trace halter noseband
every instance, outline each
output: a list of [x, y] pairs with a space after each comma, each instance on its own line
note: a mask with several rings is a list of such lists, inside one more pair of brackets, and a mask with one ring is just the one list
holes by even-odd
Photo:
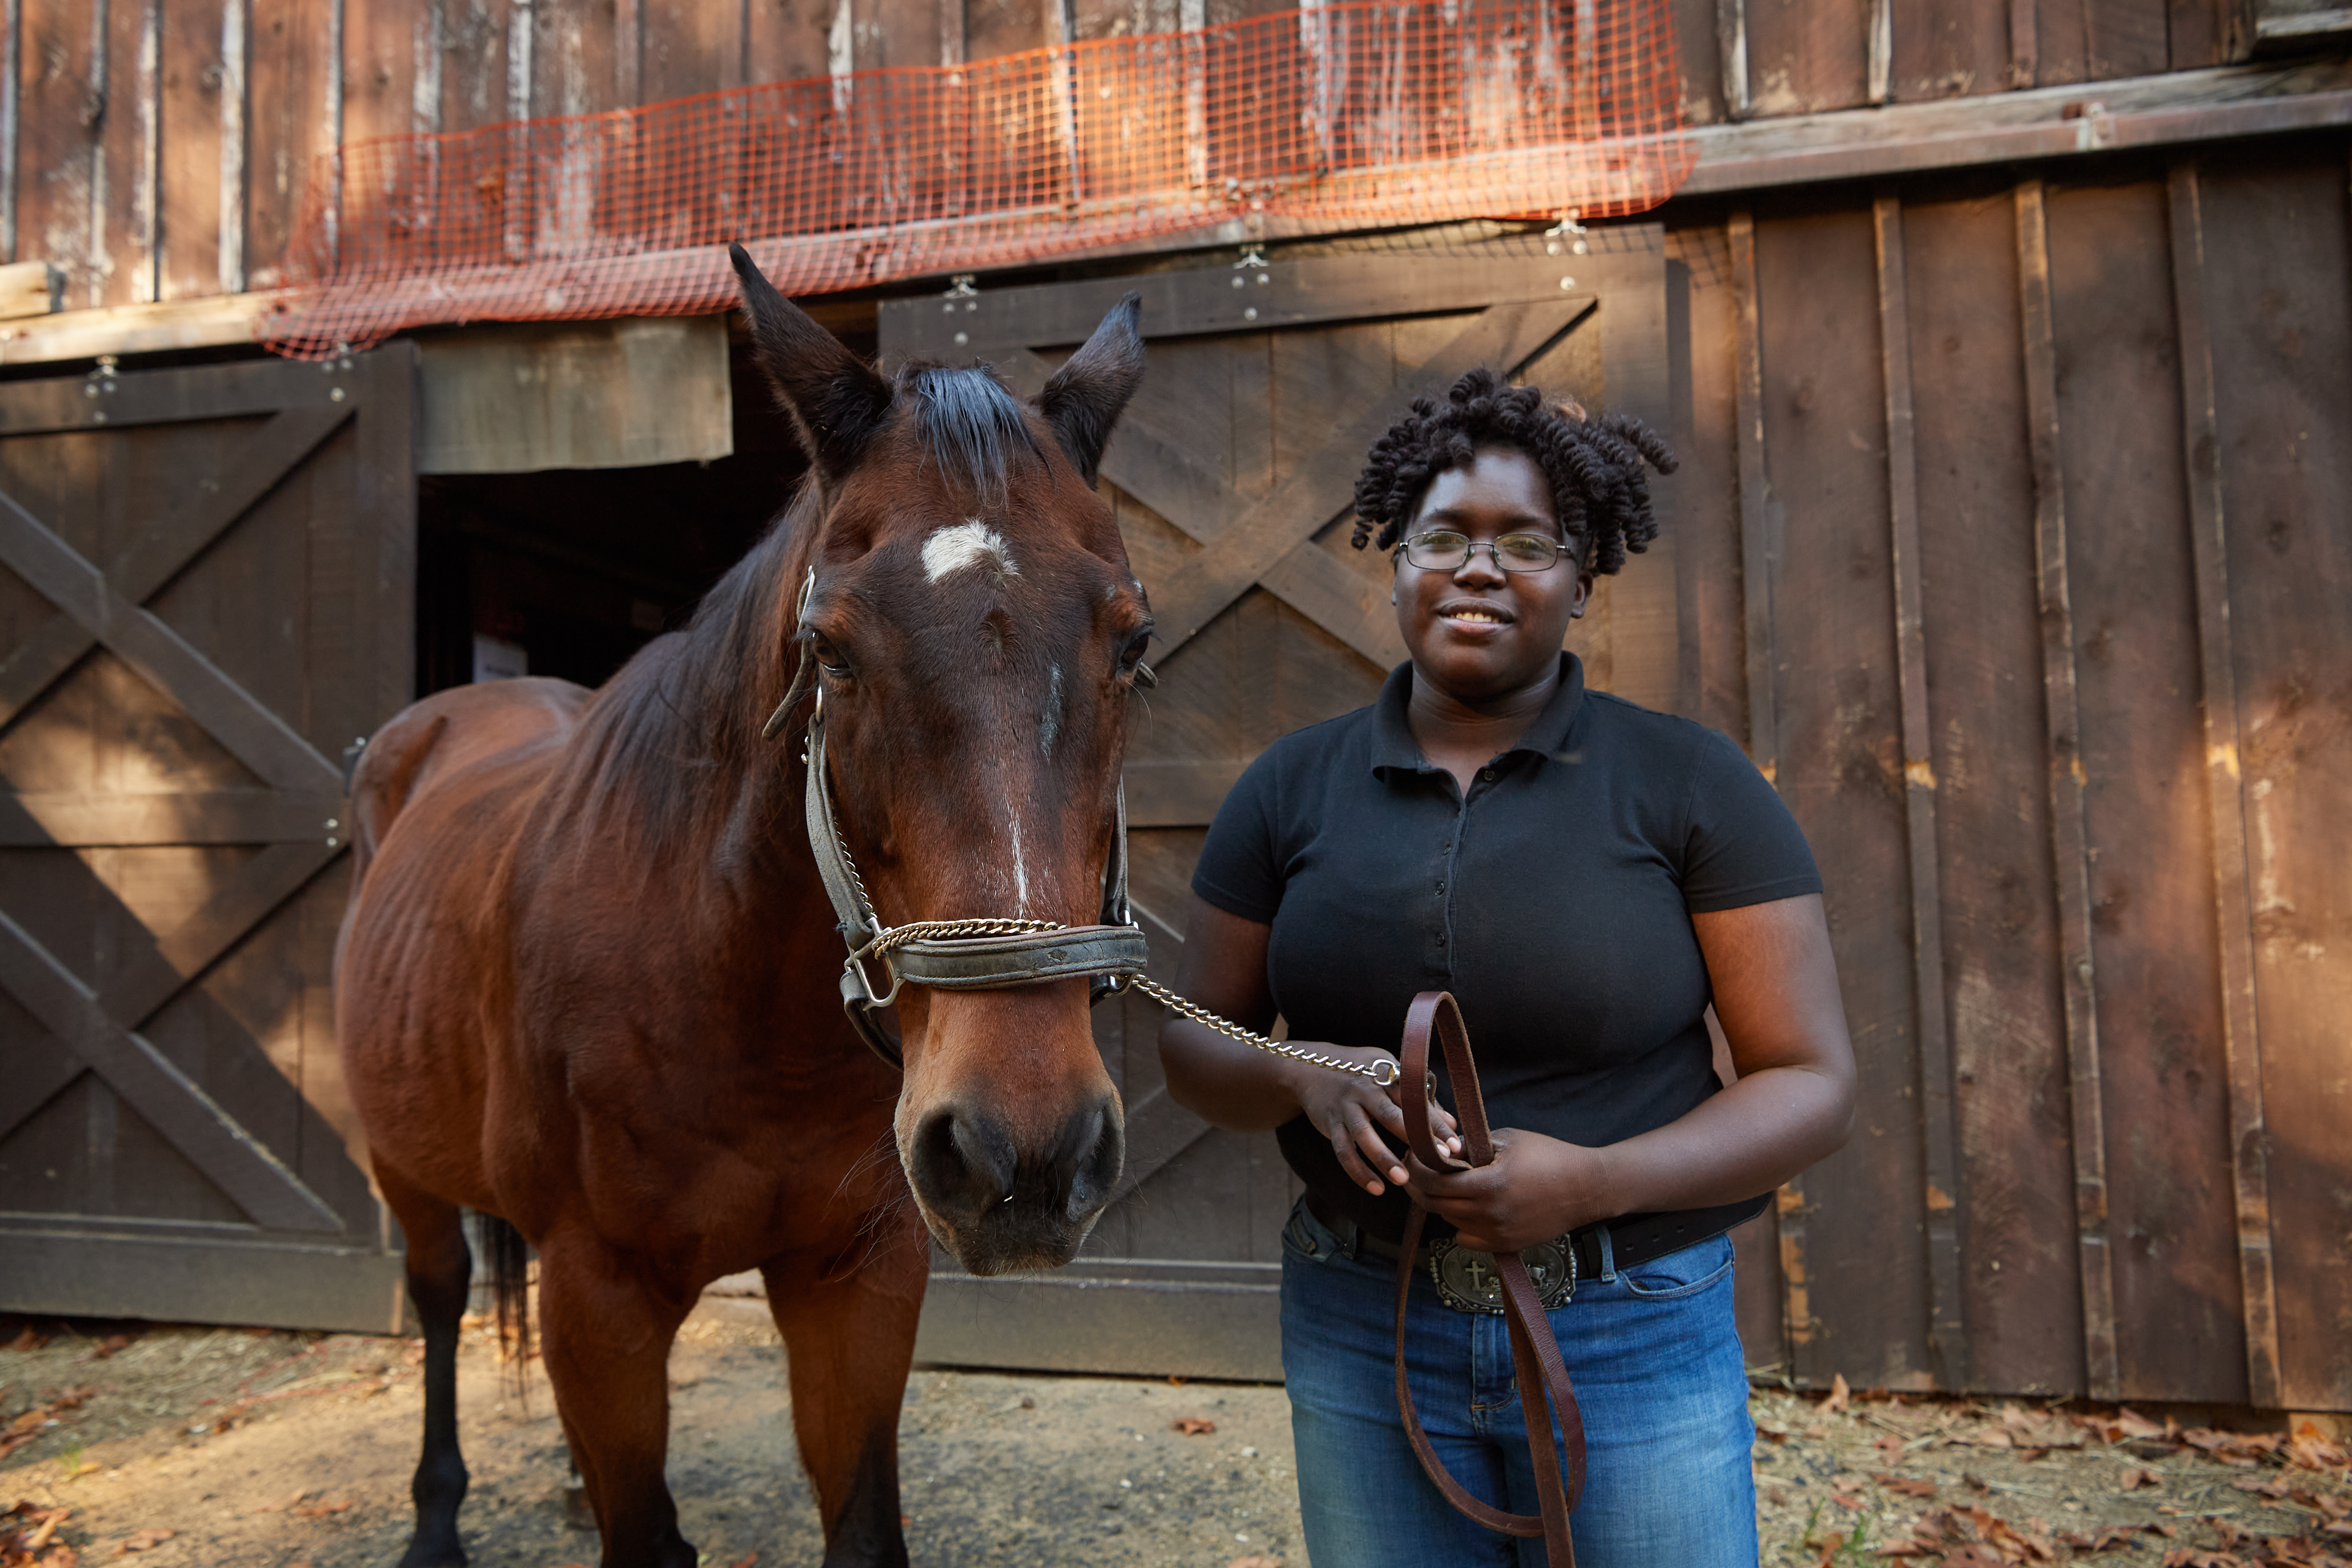
[[[1127, 829], [1122, 783], [1118, 794], [1112, 848], [1105, 876], [1100, 923], [1078, 928], [1031, 919], [990, 918], [923, 921], [886, 928], [877, 915], [840, 834], [832, 804], [825, 760], [823, 691], [819, 687], [805, 741], [804, 820], [813, 855], [849, 952], [839, 982], [845, 1015], [861, 1038], [890, 1067], [904, 1068], [901, 1047], [875, 1016], [909, 982], [946, 990], [1008, 989], [1084, 976], [1093, 977], [1090, 1002], [1143, 974], [1148, 956], [1144, 933], [1132, 921], [1128, 903]], [[810, 679], [806, 649], [791, 690], [762, 731], [771, 738], [782, 728]], [[877, 994], [864, 966], [869, 958], [879, 962], [890, 984]], [[804, 612], [814, 588], [815, 570], [811, 567], [799, 595], [799, 609]]]

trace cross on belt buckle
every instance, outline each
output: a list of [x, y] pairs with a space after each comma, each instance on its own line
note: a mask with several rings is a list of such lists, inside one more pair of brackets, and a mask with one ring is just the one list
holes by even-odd
[[[1500, 1315], [1506, 1312], [1500, 1278], [1493, 1254], [1463, 1247], [1450, 1237], [1428, 1244], [1429, 1271], [1443, 1301], [1453, 1310]], [[1571, 1299], [1577, 1279], [1574, 1254], [1564, 1237], [1523, 1247], [1519, 1255], [1546, 1311]]]

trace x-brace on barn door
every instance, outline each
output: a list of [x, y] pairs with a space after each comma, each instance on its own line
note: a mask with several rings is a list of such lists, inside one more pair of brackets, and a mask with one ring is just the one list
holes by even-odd
[[[1384, 556], [1349, 548], [1353, 484], [1370, 446], [1416, 396], [1434, 396], [1479, 364], [1668, 429], [1669, 268], [1656, 229], [1619, 231], [1613, 254], [1547, 255], [1540, 240], [1506, 256], [1475, 249], [1204, 267], [887, 303], [879, 313], [884, 361], [989, 362], [1019, 391], [1033, 392], [1127, 291], [1139, 292], [1150, 357], [1144, 382], [1107, 450], [1100, 473], [1158, 624], [1150, 658], [1161, 679], [1137, 715], [1126, 772], [1139, 917], [1152, 934], [1155, 974], [1170, 980], [1201, 834], [1241, 769], [1277, 735], [1369, 702], [1387, 669], [1402, 659]], [[1279, 1230], [1296, 1189], [1270, 1138], [1213, 1131], [1166, 1096], [1156, 1055], [1157, 1011], [1129, 999], [1097, 1009], [1097, 1036], [1127, 1105], [1128, 1165], [1115, 1199], [1079, 1263], [1055, 1275], [1013, 1283], [936, 1269], [919, 1354], [970, 1363], [1234, 1376], [1279, 1376], [1274, 1300]], [[1657, 707], [1675, 707], [1682, 679], [1670, 545], [1607, 589], [1573, 639], [1601, 684]]]
[[0, 1082], [1, 1308], [372, 1330], [397, 1326], [396, 1259], [341, 1130], [349, 1126], [331, 1034], [331, 956], [345, 882], [341, 752], [408, 700], [412, 668], [413, 353], [405, 346], [319, 365], [270, 362], [0, 384]]

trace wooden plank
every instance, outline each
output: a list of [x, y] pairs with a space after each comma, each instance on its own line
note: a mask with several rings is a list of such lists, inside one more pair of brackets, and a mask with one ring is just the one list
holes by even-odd
[[[2352, 726], [2346, 723], [2345, 673], [2352, 668], [2352, 462], [2344, 447], [2352, 426], [2352, 209], [2348, 211], [2342, 142], [2176, 163], [2171, 177], [2185, 376], [2185, 404], [2208, 437], [2191, 469], [2199, 615], [2222, 944], [2233, 1167], [2251, 1401], [2292, 1411], [2352, 1409], [2352, 1258], [2343, 1244], [2343, 1194], [2352, 1190], [2352, 1154], [2341, 1131], [2352, 1120], [2342, 1021], [2352, 1004], [2352, 972], [2341, 934], [2352, 928], [2352, 892], [2345, 886], [2344, 823], [2352, 816]], [[2233, 742], [2237, 767], [2220, 766]]]
[[1725, 107], [1725, 119], [1735, 121], [1747, 119], [1751, 111], [1746, 0], [1716, 0], [1716, 24], [1720, 75], [1720, 89]]
[[[1276, 488], [1241, 516], [1224, 536], [1154, 587], [1153, 605], [1165, 656], [1176, 652], [1208, 621], [1343, 511], [1363, 454], [1409, 398], [1383, 395], [1337, 428], [1324, 446], [1288, 471]], [[1485, 363], [1512, 372], [1591, 308], [1588, 300], [1570, 299], [1561, 302], [1493, 305], [1457, 332], [1414, 376], [1414, 391], [1439, 394], [1467, 369]]]
[[1769, 782], [1776, 779], [1779, 739], [1777, 665], [1772, 644], [1774, 621], [1771, 593], [1779, 552], [1768, 474], [1754, 219], [1751, 212], [1744, 208], [1734, 211], [1728, 224], [1734, 310], [1735, 420], [1741, 569], [1747, 747], [1750, 757]]
[[2168, 25], [2169, 67], [2176, 70], [2216, 66], [2244, 58], [2251, 53], [2254, 33], [2252, 0], [2168, 0]]
[[57, 297], [62, 287], [62, 277], [48, 263], [37, 260], [0, 266], [0, 319], [17, 319], [47, 315], [56, 308]]
[[163, 690], [257, 774], [280, 787], [320, 789], [340, 785], [341, 772], [317, 752], [277, 714], [258, 704], [152, 614], [123, 599], [87, 561], [7, 497], [0, 495], [0, 562], [53, 600], [87, 631]]
[[[351, 142], [437, 130], [440, 0], [342, 0], [341, 58], [343, 141]], [[435, 73], [420, 103], [416, 78], [421, 65]], [[343, 198], [350, 203], [366, 202], [371, 193], [346, 189]]]
[[1873, 0], [1814, 0], [1806, 4], [1751, 4], [1746, 8], [1751, 111], [1758, 117], [1813, 113], [1858, 106], [1869, 102], [1869, 54]]
[[[1655, 288], [1663, 256], [1661, 230], [1642, 225], [1628, 235], [1636, 250], [1552, 259], [1539, 257], [1465, 263], [1459, 253], [1337, 256], [1282, 263], [1245, 272], [1216, 262], [1160, 272], [1118, 276], [1075, 283], [982, 290], [957, 314], [944, 314], [937, 297], [881, 301], [877, 318], [885, 359], [893, 364], [909, 358], [990, 359], [1003, 348], [1074, 345], [1084, 341], [1129, 291], [1139, 295], [1146, 339], [1263, 331], [1349, 321], [1378, 321], [1456, 311], [1476, 305], [1558, 300], [1566, 295], [1599, 297]], [[1663, 354], [1656, 386], [1663, 396]]]
[[1924, 1179], [1920, 1200], [1927, 1230], [1928, 1346], [1937, 1386], [1949, 1389], [1971, 1387], [1958, 1211], [1962, 1191], [1958, 1156], [1951, 1038], [1944, 981], [1945, 951], [1927, 654], [1924, 620], [1919, 499], [1907, 271], [1901, 200], [1888, 192], [1873, 201], [1882, 367], [1887, 439], [1889, 548], [1895, 580], [1895, 642], [1908, 858], [1916, 1063]]
[[[2352, 68], [2331, 59], [2276, 67], [2241, 67], [2103, 81], [2094, 100], [2075, 86], [2062, 85], [1966, 100], [1914, 102], [1696, 128], [1688, 133], [1698, 157], [1677, 195], [1749, 191], [1778, 185], [1861, 178], [2029, 159], [2062, 159], [2128, 148], [2266, 134], [2345, 123], [2352, 112], [2344, 95]], [[2085, 110], [2095, 100], [2104, 111]]]
[[726, 319], [714, 316], [510, 326], [425, 340], [419, 346], [419, 424], [416, 470], [421, 473], [520, 473], [552, 468], [625, 468], [720, 458], [731, 454], [733, 425]]
[[741, 7], [735, 4], [662, 5], [645, 9], [641, 101], [655, 102], [737, 85], [744, 52]]
[[1874, 235], [1867, 212], [1846, 211], [1761, 223], [1755, 237], [1763, 393], [1773, 499], [1790, 531], [1771, 586], [1780, 789], [1809, 837], [1827, 887], [1830, 926], [1859, 1074], [1855, 1131], [1844, 1150], [1806, 1172], [1801, 1194], [1784, 1194], [1781, 1235], [1796, 1373], [1805, 1382], [1842, 1373], [1857, 1385], [1927, 1387], [1933, 1377], [1926, 1343], [1927, 1259], [1919, 1211], [1886, 1195], [1924, 1190], [1918, 1116], [1895, 624], [1877, 323], [1850, 307], [1874, 289]]
[[0, 179], [0, 262], [16, 264], [18, 235], [18, 156], [20, 142], [23, 0], [0, 0], [0, 170], [5, 173]]
[[[230, 116], [231, 68], [223, 56], [225, 35], [234, 29], [241, 45], [240, 0], [189, 0], [164, 7], [160, 81], [160, 135], [164, 151], [159, 193], [160, 247], [154, 299], [174, 301], [242, 291], [226, 287], [221, 270], [228, 234], [238, 226], [235, 216], [223, 212], [224, 123]], [[236, 66], [236, 81], [242, 89], [242, 61]]]
[[[746, 37], [747, 75], [752, 82], [773, 82], [803, 79], [828, 75], [827, 35], [835, 14], [835, 5], [816, 3], [786, 5], [775, 0], [751, 0]], [[947, 6], [961, 21], [961, 5]]]
[[340, 795], [252, 789], [150, 795], [44, 792], [0, 795], [0, 847], [319, 842], [331, 831], [325, 824], [344, 815]]
[[1747, 734], [1744, 606], [1741, 602], [1738, 301], [1727, 276], [1695, 282], [1690, 293], [1688, 425], [1676, 432], [1676, 450], [1683, 462], [1675, 490], [1685, 541], [1679, 562], [1692, 592], [1685, 626], [1698, 654], [1697, 696], [1688, 712], [1701, 722], [1736, 737]]
[[249, 0], [251, 59], [244, 265], [247, 289], [269, 289], [287, 283], [289, 252], [300, 237], [296, 227], [318, 155], [334, 146], [330, 79], [333, 74], [335, 7], [317, 0]]
[[355, 582], [351, 604], [352, 659], [350, 700], [356, 714], [353, 736], [371, 731], [415, 699], [416, 482], [413, 458], [416, 360], [414, 343], [395, 342], [359, 357], [357, 388], [363, 413], [359, 424], [356, 485], [352, 501]]
[[[1910, 799], [1934, 803], [1933, 875], [1942, 922], [1919, 983], [1944, 997], [1949, 1070], [1938, 1090], [1923, 1065], [1923, 1120], [1940, 1094], [1956, 1159], [1957, 1187], [1928, 1178], [1931, 1247], [1939, 1219], [1957, 1226], [1958, 1304], [1968, 1347], [1964, 1386], [2057, 1395], [2084, 1386], [2063, 1000], [2039, 675], [2032, 474], [2027, 426], [2013, 195], [2006, 191], [1906, 205], [1902, 216], [1914, 395], [1916, 595], [1933, 727], [1914, 731], [1906, 696], [1906, 757]], [[1935, 1047], [1923, 1001], [1922, 1055]], [[1939, 1133], [1927, 1122], [1931, 1166]]]
[[[2051, 188], [2044, 199], [2056, 355], [2063, 488], [2065, 495], [2092, 897], [2103, 1119], [2115, 1132], [2105, 1152], [2119, 1374], [2123, 1397], [2243, 1404], [2246, 1391], [2233, 1214], [2220, 963], [2214, 910], [2189, 515], [2182, 479], [2180, 384], [2165, 189], [2158, 181]], [[2034, 1135], [1991, 1127], [2007, 1170]], [[2039, 920], [2013, 941], [2058, 942]], [[2008, 1072], [2007, 1040], [1984, 1070]], [[2071, 1168], [2065, 1135], [2046, 1140]], [[2037, 775], [2030, 793], [2046, 804], [2049, 791]]]
[[2048, 776], [2059, 920], [2061, 977], [2065, 1006], [2086, 1385], [2095, 1399], [2120, 1396], [2106, 1175], [2106, 1146], [2094, 971], [2088, 860], [2072, 603], [2069, 591], [2065, 508], [2043, 190], [2039, 180], [2021, 184], [2015, 195], [2027, 407], [2035, 491], [2036, 579], [2041, 616]]
[[2249, 1401], [2267, 1408], [2281, 1405], [2276, 1291], [2272, 1247], [2261, 1041], [2242, 785], [2243, 753], [2231, 636], [2221, 448], [2205, 270], [2205, 248], [2199, 173], [2195, 162], [2181, 158], [2168, 171], [2168, 194], [2181, 384], [2182, 435], [2195, 587], [2216, 921], [2219, 933], [2225, 1057], [2228, 1067], [2231, 1156]]
[[19, 83], [15, 154], [9, 173], [17, 229], [11, 259], [47, 259], [65, 274], [64, 298], [70, 305], [93, 305], [89, 243], [94, 145], [81, 117], [93, 91], [104, 89], [104, 66], [94, 42], [90, 7], [72, 0], [22, 0], [17, 15], [19, 43], [14, 80]]
[[[331, 405], [326, 409], [296, 410], [278, 415], [237, 448], [214, 479], [190, 485], [190, 498], [173, 513], [135, 537], [108, 566], [105, 581], [126, 601], [142, 605], [311, 452], [349, 415]], [[0, 658], [0, 726], [11, 721], [95, 645], [97, 639], [71, 616], [59, 612]]]
[[45, 1227], [13, 1215], [1, 1236], [13, 1261], [0, 1283], [0, 1310], [51, 1314], [131, 1315], [167, 1321], [203, 1321], [368, 1333], [401, 1332], [404, 1287], [401, 1258], [364, 1247], [271, 1245], [245, 1235], [186, 1234], [192, 1228], [110, 1221]]
[[90, 990], [45, 950], [9, 916], [0, 912], [0, 985], [100, 1074], [141, 1114], [261, 1226], [313, 1233], [341, 1231], [340, 1218], [190, 1078], [142, 1038], [108, 1019]]
[[1989, 95], [2017, 85], [2012, 68], [2013, 7], [1959, 0], [1927, 0], [1927, 4], [1906, 6], [1893, 37], [1888, 93], [1879, 100], [1918, 101]]

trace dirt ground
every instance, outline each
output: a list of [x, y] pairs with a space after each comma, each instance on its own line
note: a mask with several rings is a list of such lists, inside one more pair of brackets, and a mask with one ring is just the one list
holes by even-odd
[[[395, 1338], [21, 1320], [0, 1325], [0, 1564], [89, 1565], [137, 1552], [139, 1567], [373, 1568], [396, 1563], [406, 1537], [420, 1401], [417, 1345]], [[2352, 1473], [2344, 1447], [2316, 1431], [2223, 1434], [2151, 1412], [1861, 1395], [1799, 1395], [1767, 1388], [1754, 1397], [1764, 1563], [1817, 1568], [1879, 1562], [1959, 1568], [2072, 1561], [2201, 1568], [2352, 1568]], [[1276, 1387], [918, 1370], [900, 1426], [905, 1510], [913, 1560], [940, 1568], [1132, 1563], [1302, 1568], [1284, 1398]], [[709, 1300], [688, 1324], [673, 1358], [672, 1479], [687, 1534], [720, 1568], [815, 1563], [823, 1555], [813, 1500], [793, 1455], [781, 1347], [756, 1302]], [[519, 1398], [503, 1381], [493, 1337], [485, 1327], [469, 1333], [461, 1363], [461, 1419], [473, 1481], [463, 1524], [477, 1568], [551, 1568], [595, 1561], [595, 1538], [566, 1524], [562, 1446], [546, 1385], [534, 1373]]]

